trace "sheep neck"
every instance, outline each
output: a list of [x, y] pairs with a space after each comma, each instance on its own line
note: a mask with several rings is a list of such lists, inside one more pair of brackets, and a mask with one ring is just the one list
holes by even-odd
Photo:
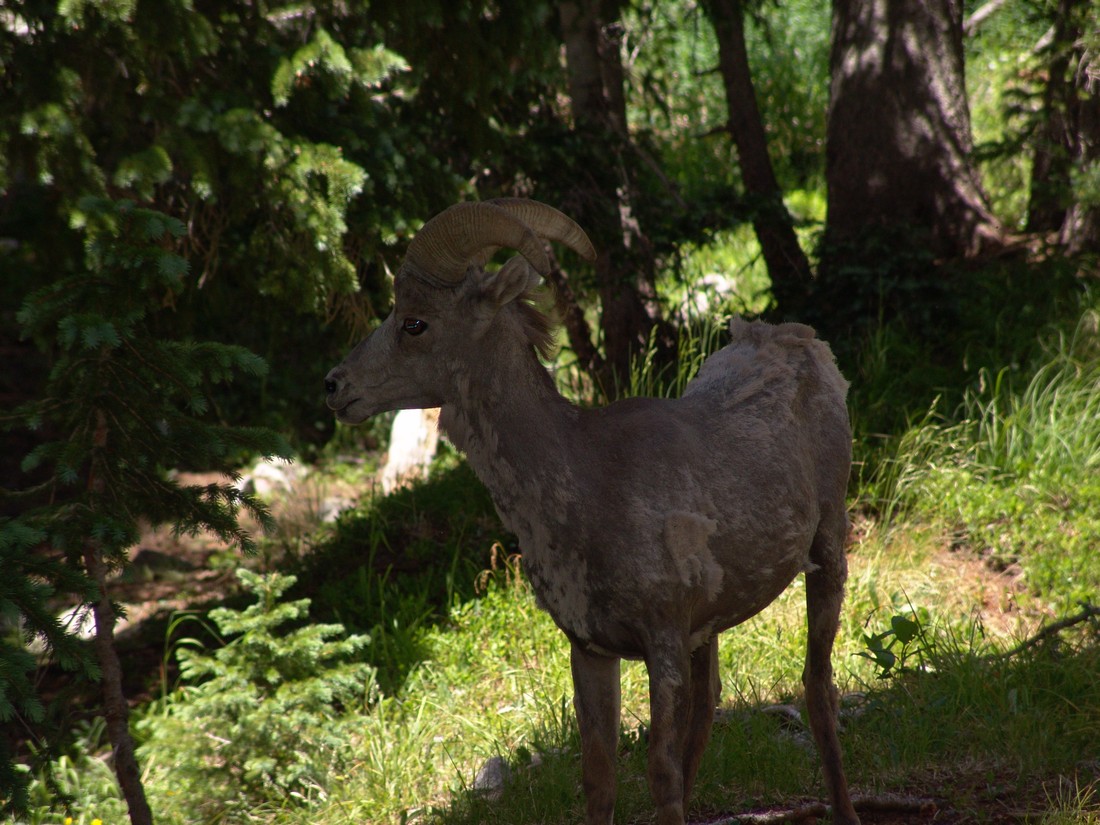
[[[488, 488], [504, 520], [512, 522], [511, 515], [530, 507], [532, 497], [537, 508], [542, 481], [550, 477], [562, 482], [569, 477], [566, 443], [578, 410], [558, 393], [548, 373], [530, 350], [514, 352], [499, 352], [472, 367], [469, 362], [454, 365], [454, 400], [443, 405], [440, 426], [457, 448], [465, 452], [472, 467]], [[510, 522], [511, 529], [518, 530], [521, 526]]]

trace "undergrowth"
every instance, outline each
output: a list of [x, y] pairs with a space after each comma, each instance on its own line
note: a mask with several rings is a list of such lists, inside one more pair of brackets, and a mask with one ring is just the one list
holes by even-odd
[[[372, 681], [391, 684], [354, 705], [298, 719], [293, 737], [324, 735], [328, 744], [308, 751], [317, 778], [308, 794], [287, 794], [276, 784], [258, 785], [250, 808], [220, 819], [227, 822], [334, 823], [567, 823], [582, 819], [577, 736], [572, 707], [567, 643], [535, 601], [522, 575], [522, 561], [497, 544], [484, 569], [451, 592], [450, 600], [419, 625], [415, 659]], [[1088, 624], [1015, 655], [1005, 656], [1025, 631], [987, 626], [975, 607], [989, 599], [981, 584], [965, 578], [925, 535], [898, 528], [865, 535], [852, 547], [849, 591], [834, 659], [839, 686], [852, 706], [843, 740], [855, 789], [906, 789], [914, 774], [980, 768], [1022, 784], [1053, 770], [1089, 782], [1086, 762], [1100, 731], [1100, 637]], [[720, 638], [723, 708], [700, 774], [693, 812], [700, 815], [755, 807], [823, 793], [817, 758], [803, 731], [759, 710], [777, 702], [801, 706], [805, 584], [798, 578], [770, 609]], [[617, 822], [646, 818], [651, 807], [645, 780], [647, 681], [641, 663], [624, 663]], [[74, 798], [69, 808], [41, 811], [35, 822], [59, 824], [66, 815], [85, 823], [114, 803], [89, 768], [100, 762], [93, 749], [63, 764]], [[198, 806], [223, 792], [193, 784], [163, 760], [183, 758], [162, 733], [154, 766], [157, 792], [170, 799], [180, 820], [200, 821]], [[492, 793], [477, 789], [477, 771], [493, 757], [502, 757], [511, 778]], [[231, 696], [258, 671], [242, 662], [205, 688]], [[894, 647], [899, 664], [884, 671], [879, 660], [863, 656], [889, 643], [887, 631], [905, 630], [909, 651]], [[301, 746], [291, 737], [281, 750], [280, 764], [293, 765]], [[218, 753], [218, 745], [197, 743], [196, 757]], [[242, 721], [258, 721], [264, 710], [242, 709]], [[143, 729], [161, 725], [153, 707]], [[214, 735], [230, 739], [228, 719]], [[273, 646], [255, 660], [280, 655]], [[169, 703], [187, 703], [184, 693]]]
[[980, 555], [1000, 569], [1018, 565], [1032, 591], [1062, 608], [1100, 592], [1100, 567], [1092, 551], [1100, 537], [1100, 314], [1091, 308], [1084, 313], [1072, 335], [1053, 335], [1041, 365], [1026, 377], [1007, 369], [980, 372], [977, 382], [966, 390], [957, 410], [946, 414], [939, 403], [893, 441], [862, 495], [886, 525], [916, 519], [941, 523], [954, 546]]
[[369, 634], [365, 660], [378, 669], [379, 688], [389, 695], [399, 690], [411, 670], [429, 654], [424, 641], [430, 629], [448, 622], [451, 605], [475, 598], [474, 584], [479, 574], [490, 566], [493, 545], [514, 549], [514, 539], [500, 524], [488, 494], [467, 464], [445, 449], [428, 480], [413, 487], [401, 489], [388, 496], [365, 495], [356, 506], [341, 513], [335, 525], [318, 533], [311, 549], [293, 564], [298, 583], [292, 593], [314, 599], [312, 614], [318, 620], [339, 622], [352, 631]]
[[347, 635], [342, 625], [308, 621], [309, 599], [288, 600], [283, 597], [295, 578], [277, 573], [261, 575], [242, 569], [238, 577], [255, 602], [241, 611], [218, 607], [209, 616], [227, 643], [209, 652], [197, 644], [178, 648], [183, 686], [152, 707], [137, 726], [145, 741], [141, 749], [148, 787], [165, 822], [264, 820], [266, 811], [308, 806], [325, 797], [354, 760], [346, 748], [355, 714], [368, 710], [375, 698], [375, 671], [357, 655], [371, 641], [363, 635]]

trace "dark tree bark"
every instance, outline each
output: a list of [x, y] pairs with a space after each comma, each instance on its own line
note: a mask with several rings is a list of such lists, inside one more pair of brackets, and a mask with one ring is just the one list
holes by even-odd
[[145, 795], [133, 740], [129, 728], [129, 707], [122, 687], [121, 664], [115, 645], [113, 629], [117, 618], [109, 597], [106, 584], [106, 568], [100, 550], [89, 543], [84, 550], [85, 567], [100, 596], [92, 608], [95, 622], [94, 650], [101, 669], [104, 711], [108, 737], [111, 742], [116, 776], [127, 804], [131, 825], [151, 825], [153, 821], [151, 810]]
[[[1100, 164], [1100, 66], [1095, 66], [1093, 74], [1086, 74], [1081, 82], [1089, 85], [1089, 93], [1081, 98], [1076, 129], [1076, 145], [1078, 161], [1083, 166]], [[1060, 232], [1060, 239], [1069, 254], [1074, 255], [1085, 253], [1100, 254], [1100, 207], [1075, 200], [1068, 210]]]
[[964, 83], [961, 0], [930, 0], [921, 3], [884, 0], [833, 0], [830, 107], [827, 131], [826, 164], [828, 207], [825, 251], [857, 238], [871, 227], [909, 227], [937, 258], [958, 258], [998, 243], [1002, 231], [990, 211], [970, 157], [972, 148], [969, 112]]
[[[1074, 168], [1085, 169], [1100, 164], [1100, 31], [1097, 27], [1092, 4], [1083, 0], [1060, 0], [1055, 26], [1065, 28], [1065, 46], [1070, 55], [1066, 73], [1059, 78], [1055, 76], [1053, 66], [1049, 78], [1049, 84], [1060, 83], [1064, 86], [1066, 134], [1070, 160]], [[1100, 207], [1095, 205], [1095, 192], [1090, 203], [1082, 202], [1075, 192], [1059, 229], [1059, 239], [1069, 254], [1100, 253]]]
[[564, 43], [574, 126], [587, 155], [577, 164], [586, 167], [577, 184], [584, 189], [573, 199], [581, 206], [577, 218], [592, 236], [599, 255], [595, 263], [596, 283], [601, 304], [600, 328], [605, 357], [593, 360], [595, 378], [605, 395], [611, 396], [628, 384], [632, 359], [645, 348], [656, 327], [658, 344], [667, 350], [675, 340], [667, 323], [662, 319], [655, 289], [655, 264], [652, 246], [639, 224], [634, 207], [637, 190], [634, 168], [636, 154], [627, 130], [622, 68], [615, 25], [619, 4], [613, 0], [604, 8], [599, 0], [565, 0], [558, 7]]
[[799, 305], [808, 287], [812, 274], [809, 262], [797, 239], [791, 218], [784, 204], [768, 151], [767, 139], [751, 77], [744, 31], [744, 11], [741, 0], [704, 0], [703, 7], [715, 30], [719, 49], [720, 70], [724, 83], [728, 112], [728, 129], [737, 149], [742, 180], [746, 193], [755, 204], [753, 224], [772, 283], [772, 289], [779, 314], [783, 314]]
[[1042, 118], [1036, 136], [1030, 182], [1026, 232], [1054, 232], [1059, 230], [1064, 222], [1071, 193], [1071, 179], [1073, 140], [1070, 118], [1075, 89], [1072, 77], [1068, 76], [1076, 34], [1071, 23], [1074, 0], [1058, 0], [1049, 48], [1048, 78], [1043, 90]]

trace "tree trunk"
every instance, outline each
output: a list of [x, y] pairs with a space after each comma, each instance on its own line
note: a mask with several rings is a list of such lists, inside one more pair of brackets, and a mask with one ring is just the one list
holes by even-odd
[[632, 359], [645, 350], [656, 327], [658, 344], [665, 350], [674, 346], [675, 337], [661, 316], [655, 288], [655, 262], [651, 243], [642, 231], [633, 208], [637, 189], [632, 168], [635, 157], [627, 130], [622, 68], [618, 43], [602, 15], [600, 0], [567, 0], [558, 6], [564, 42], [574, 127], [590, 154], [578, 159], [579, 185], [585, 188], [574, 200], [583, 205], [577, 219], [591, 234], [599, 254], [594, 266], [601, 305], [600, 327], [605, 355], [593, 377], [608, 398], [628, 386]]
[[[145, 795], [133, 740], [129, 728], [129, 707], [122, 686], [121, 665], [114, 642], [114, 627], [117, 617], [107, 591], [107, 570], [101, 548], [90, 538], [83, 547], [83, 560], [87, 573], [94, 583], [98, 597], [93, 607], [95, 622], [95, 635], [93, 645], [102, 673], [104, 712], [109, 740], [112, 745], [115, 771], [122, 793], [127, 803], [131, 825], [152, 825], [153, 819], [151, 810]], [[105, 414], [99, 410], [92, 442], [98, 451], [106, 449], [108, 431]], [[94, 462], [87, 488], [93, 500], [104, 494], [104, 479], [96, 472]]]
[[833, 0], [830, 107], [827, 131], [826, 162], [828, 205], [825, 252], [857, 239], [869, 228], [908, 228], [938, 258], [955, 258], [971, 254], [1000, 240], [1001, 229], [990, 211], [971, 160], [971, 130], [964, 80], [961, 0], [930, 0], [921, 3], [884, 0]]
[[1072, 191], [1071, 178], [1073, 142], [1069, 120], [1072, 99], [1075, 95], [1074, 81], [1069, 72], [1075, 36], [1071, 22], [1072, 10], [1077, 0], [1058, 0], [1051, 42], [1047, 81], [1043, 90], [1042, 120], [1036, 134], [1033, 161], [1030, 179], [1026, 232], [1053, 232], [1060, 229], [1065, 219]]
[[[1077, 255], [1085, 253], [1100, 254], [1100, 206], [1096, 205], [1095, 199], [1099, 193], [1093, 191], [1091, 204], [1076, 198], [1068, 210], [1060, 232], [1060, 239], [1069, 255]], [[1100, 164], [1100, 72], [1086, 82], [1092, 83], [1089, 94], [1083, 97], [1078, 115], [1077, 132], [1078, 162], [1081, 167], [1097, 168]]]
[[[1067, 67], [1070, 71], [1063, 75], [1066, 92], [1066, 115], [1069, 150], [1072, 165], [1078, 170], [1096, 169], [1100, 164], [1100, 30], [1096, 25], [1090, 3], [1079, 0], [1062, 0], [1058, 8], [1059, 17], [1065, 17], [1067, 45], [1070, 55]], [[1099, 193], [1094, 182], [1092, 192], [1071, 192], [1071, 200], [1060, 229], [1060, 240], [1069, 254], [1100, 253], [1100, 208], [1097, 204]], [[1050, 83], [1056, 82], [1052, 71]]]
[[766, 135], [751, 78], [744, 32], [744, 12], [741, 0], [705, 0], [703, 6], [715, 30], [718, 44], [720, 69], [724, 84], [728, 111], [728, 129], [737, 149], [742, 180], [747, 194], [755, 204], [753, 223], [772, 282], [772, 291], [780, 314], [793, 310], [800, 304], [809, 285], [812, 273], [809, 262], [798, 241], [791, 218], [783, 202], [782, 195], [769, 155]]
[[122, 686], [121, 665], [114, 643], [113, 631], [116, 615], [107, 592], [106, 579], [106, 568], [100, 551], [89, 543], [84, 550], [85, 567], [100, 596], [93, 606], [95, 633], [93, 645], [102, 673], [104, 712], [109, 740], [111, 741], [116, 775], [127, 805], [132, 825], [149, 825], [153, 822], [152, 813], [145, 795], [133, 740], [129, 730], [129, 708]]

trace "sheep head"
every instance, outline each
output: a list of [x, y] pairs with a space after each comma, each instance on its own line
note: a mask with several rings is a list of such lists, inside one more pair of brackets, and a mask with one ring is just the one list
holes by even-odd
[[[465, 351], [485, 336], [502, 310], [527, 293], [551, 270], [543, 239], [560, 241], [590, 261], [596, 254], [583, 229], [558, 210], [536, 201], [507, 198], [452, 206], [427, 222], [410, 244], [394, 282], [394, 308], [380, 326], [325, 377], [327, 403], [341, 422], [356, 424], [387, 410], [433, 407], [446, 403], [450, 358]], [[487, 272], [483, 266], [501, 246], [520, 252], [495, 272]]]

